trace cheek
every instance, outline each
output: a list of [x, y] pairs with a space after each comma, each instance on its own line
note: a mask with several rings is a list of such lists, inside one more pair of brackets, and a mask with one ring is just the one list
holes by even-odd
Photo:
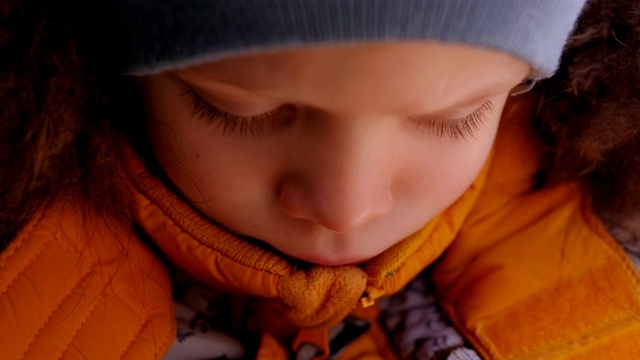
[[234, 149], [217, 143], [213, 140], [202, 139], [198, 133], [179, 128], [172, 128], [170, 132], [164, 132], [153, 140], [154, 152], [164, 171], [181, 193], [197, 206], [203, 202], [208, 206], [213, 203], [224, 202], [226, 198], [247, 196], [246, 188], [253, 188], [252, 183], [257, 180], [255, 174], [249, 174], [249, 169], [254, 167], [245, 161], [234, 160]]
[[[202, 132], [190, 125], [190, 120], [182, 117], [183, 121], [175, 121], [180, 118], [180, 114], [172, 114], [171, 109], [165, 109], [161, 106], [154, 109], [149, 109], [148, 118], [146, 122], [146, 128], [149, 138], [149, 142], [157, 160], [166, 175], [185, 197], [195, 204], [201, 203], [218, 195], [209, 190], [220, 188], [219, 180], [213, 166], [216, 160], [210, 158], [211, 151], [202, 145], [208, 144], [202, 140]], [[212, 186], [202, 186], [204, 182], [212, 181]]]
[[233, 224], [228, 218], [239, 214], [252, 213], [257, 209], [264, 208], [273, 195], [269, 191], [276, 185], [277, 151], [268, 151], [262, 147], [260, 152], [235, 140], [209, 134], [203, 127], [195, 128], [179, 124], [165, 125], [150, 124], [149, 133], [155, 136], [151, 142], [154, 152], [164, 171], [182, 195], [203, 213], [219, 222]]
[[442, 211], [464, 193], [477, 177], [485, 165], [493, 144], [499, 122], [498, 115], [487, 121], [484, 127], [471, 138], [449, 142], [441, 141], [429, 142], [419, 150], [413, 150], [412, 153], [421, 154], [411, 161], [414, 165], [408, 167], [404, 177], [405, 183], [399, 186], [401, 192], [401, 187], [414, 189], [414, 194], [408, 195], [415, 199], [422, 199], [423, 205], [431, 208], [437, 212]]
[[[238, 155], [246, 151], [238, 143], [217, 135], [214, 127], [200, 119], [194, 118], [190, 106], [189, 101], [178, 95], [179, 91], [165, 82], [157, 84], [155, 79], [147, 79], [152, 83], [144, 87], [147, 113], [145, 125], [151, 147], [164, 172], [183, 195], [204, 212], [210, 215], [210, 205], [220, 202], [226, 202], [229, 198], [246, 196], [247, 191], [242, 189], [254, 188], [254, 183], [258, 180], [256, 174], [248, 174], [249, 170], [255, 168], [255, 164], [248, 164], [247, 159], [259, 164], [265, 161], [260, 154], [252, 154], [245, 156], [243, 161], [238, 160]], [[158, 85], [166, 85], [167, 89]]]
[[234, 214], [241, 214], [264, 205], [272, 196], [267, 195], [268, 188], [273, 186], [277, 164], [276, 153], [269, 144], [253, 147], [231, 136], [220, 136], [213, 126], [199, 119], [193, 118], [187, 101], [181, 101], [174, 91], [156, 91], [157, 87], [147, 89], [147, 116], [145, 124], [150, 144], [157, 160], [165, 173], [181, 194], [204, 214], [221, 222]]

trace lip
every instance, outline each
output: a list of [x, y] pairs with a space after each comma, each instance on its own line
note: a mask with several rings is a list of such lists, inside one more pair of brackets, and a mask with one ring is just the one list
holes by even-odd
[[324, 256], [316, 254], [292, 254], [274, 247], [264, 240], [260, 240], [253, 237], [245, 236], [243, 238], [249, 241], [271, 249], [274, 251], [279, 253], [285, 257], [315, 265], [331, 267], [355, 265], [363, 263], [376, 256], [343, 256], [339, 255], [331, 256]]

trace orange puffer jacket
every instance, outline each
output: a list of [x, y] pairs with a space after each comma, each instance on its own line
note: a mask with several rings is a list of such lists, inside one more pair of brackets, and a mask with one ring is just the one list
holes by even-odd
[[[0, 353], [3, 359], [144, 359], [161, 358], [176, 338], [171, 282], [164, 261], [177, 266], [199, 281], [221, 291], [262, 300], [266, 310], [256, 327], [263, 335], [256, 357], [264, 359], [282, 359], [306, 342], [313, 342], [328, 353], [326, 329], [351, 314], [375, 319], [378, 300], [402, 288], [423, 269], [434, 262], [432, 275], [440, 303], [463, 336], [487, 359], [640, 359], [640, 278], [623, 251], [594, 216], [576, 184], [566, 184], [530, 191], [539, 153], [527, 140], [527, 130], [518, 123], [518, 106], [513, 106], [505, 115], [492, 159], [472, 186], [457, 202], [418, 232], [362, 266], [298, 268], [279, 255], [230, 234], [206, 220], [152, 176], [132, 157], [125, 166], [137, 198], [132, 208], [136, 224], [118, 226], [61, 200], [43, 208], [0, 256]], [[342, 352], [340, 358], [395, 358], [383, 332], [375, 327]]]

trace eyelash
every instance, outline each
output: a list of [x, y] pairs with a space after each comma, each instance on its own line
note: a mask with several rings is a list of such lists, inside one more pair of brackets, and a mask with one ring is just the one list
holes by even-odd
[[410, 118], [416, 124], [416, 130], [424, 134], [434, 135], [439, 138], [454, 140], [466, 140], [474, 135], [484, 124], [488, 115], [494, 112], [494, 107], [492, 102], [488, 100], [472, 113], [466, 116], [459, 118], [451, 119], [427, 117], [423, 118]]
[[[229, 114], [216, 108], [204, 99], [192, 89], [189, 89], [182, 94], [189, 98], [194, 115], [205, 120], [208, 124], [212, 124], [220, 128], [223, 134], [236, 134], [243, 136], [248, 134], [254, 137], [271, 128], [276, 128], [283, 125], [292, 113], [291, 107], [281, 107], [265, 113], [248, 117]], [[411, 118], [410, 120], [416, 124], [416, 131], [426, 134], [434, 135], [439, 138], [455, 140], [463, 140], [473, 137], [474, 133], [479, 130], [486, 120], [486, 116], [494, 111], [494, 107], [491, 101], [487, 101], [471, 114], [460, 118], [451, 119], [427, 117], [423, 118]]]
[[193, 114], [198, 117], [205, 120], [207, 124], [211, 124], [218, 127], [222, 130], [223, 135], [232, 134], [236, 134], [241, 136], [248, 135], [255, 137], [267, 130], [282, 126], [286, 123], [286, 119], [290, 117], [292, 111], [291, 107], [280, 107], [265, 113], [249, 117], [233, 115], [218, 109], [205, 100], [197, 93], [193, 89], [189, 89], [182, 94], [190, 99]]

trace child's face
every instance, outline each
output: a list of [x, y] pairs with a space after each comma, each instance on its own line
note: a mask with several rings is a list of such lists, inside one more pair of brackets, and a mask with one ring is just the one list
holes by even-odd
[[502, 109], [510, 90], [527, 76], [530, 68], [524, 61], [493, 51], [434, 43], [398, 43], [386, 44], [315, 48], [231, 59], [148, 77], [142, 80], [148, 112], [147, 127], [152, 147], [162, 167], [179, 190], [203, 213], [234, 232], [263, 241], [290, 256], [324, 265], [337, 265], [361, 262], [377, 255], [419, 229], [451, 204], [468, 188], [483, 166], [493, 142]]

